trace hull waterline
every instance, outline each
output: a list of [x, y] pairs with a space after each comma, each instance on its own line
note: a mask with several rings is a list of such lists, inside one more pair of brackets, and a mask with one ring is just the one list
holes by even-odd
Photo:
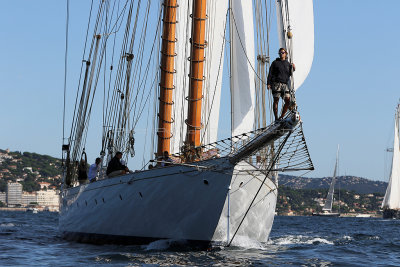
[[[104, 180], [89, 184], [67, 189], [62, 192], [59, 226], [64, 238], [81, 242], [98, 243], [142, 244], [161, 239], [185, 240], [190, 244], [204, 246], [212, 242], [225, 242], [229, 237], [228, 229], [232, 233], [248, 207], [250, 196], [253, 196], [260, 185], [260, 171], [257, 175], [242, 174], [238, 168], [234, 168], [224, 159], [216, 159], [211, 163], [219, 166], [218, 170], [203, 170], [192, 167], [182, 166], [175, 166], [144, 171]], [[276, 202], [276, 187], [270, 180], [267, 185], [263, 185], [262, 196], [250, 211], [237, 235], [253, 238], [266, 242], [272, 225]], [[257, 220], [256, 229], [251, 228]], [[257, 221], [261, 218], [262, 222]]]
[[312, 216], [316, 216], [327, 217], [340, 217], [340, 213], [312, 213]]
[[382, 217], [385, 219], [400, 219], [400, 212], [399, 210], [391, 209], [385, 209], [384, 208]]

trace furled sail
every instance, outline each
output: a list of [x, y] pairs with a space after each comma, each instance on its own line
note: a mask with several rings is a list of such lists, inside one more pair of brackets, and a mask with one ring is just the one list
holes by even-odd
[[389, 183], [385, 195], [382, 205], [382, 208], [395, 209], [400, 209], [400, 154], [399, 139], [400, 105], [398, 105], [397, 110], [395, 117], [394, 143], [393, 144], [393, 155], [392, 160], [391, 173]]
[[[289, 53], [289, 58], [291, 62], [295, 63], [296, 67], [296, 70], [293, 75], [294, 86], [294, 90], [297, 90], [304, 82], [310, 71], [314, 55], [314, 29], [313, 6], [313, 0], [304, 0], [300, 1], [296, 0], [276, 0], [278, 34], [280, 42], [280, 46], [286, 48]], [[291, 32], [292, 36], [290, 39], [287, 32]]]
[[255, 102], [255, 95], [254, 72], [252, 65], [255, 61], [254, 42], [253, 10], [252, 1], [244, 0], [233, 0], [231, 3], [231, 24], [231, 81], [232, 109], [232, 136], [253, 130], [254, 124]]
[[[203, 125], [201, 142], [205, 144], [217, 141], [219, 115], [220, 99], [222, 83], [222, 77], [224, 57], [224, 41], [225, 35], [226, 13], [228, 5], [228, 0], [219, 0], [217, 1], [209, 1], [207, 6], [206, 39], [208, 43], [205, 53], [206, 59], [204, 73], [205, 78], [204, 85], [204, 94], [202, 112], [202, 121]], [[178, 153], [185, 139], [186, 131], [185, 119], [187, 118], [188, 103], [185, 98], [188, 94], [190, 65], [189, 61], [191, 44], [189, 41], [191, 34], [191, 26], [192, 20], [190, 16], [192, 12], [192, 1], [180, 1], [177, 10], [177, 17], [178, 21], [177, 25], [176, 62], [176, 74], [175, 87], [173, 99], [174, 103], [174, 122], [172, 126], [174, 135], [171, 140], [171, 153]]]

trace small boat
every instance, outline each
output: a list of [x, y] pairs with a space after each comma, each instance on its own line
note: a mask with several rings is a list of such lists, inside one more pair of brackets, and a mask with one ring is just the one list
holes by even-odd
[[371, 216], [371, 214], [358, 214], [354, 217], [359, 218], [370, 218]]
[[324, 212], [320, 213], [314, 213], [311, 215], [316, 216], [335, 217], [339, 217], [340, 215], [340, 213], [336, 213], [332, 212], [332, 207], [334, 194], [334, 190], [336, 178], [338, 167], [338, 160], [339, 150], [339, 146], [338, 146], [336, 158], [336, 162], [332, 179], [328, 193], [325, 204], [322, 210]]
[[38, 213], [38, 209], [36, 208], [28, 207], [30, 208], [27, 208], [26, 212], [30, 212], [35, 214]]
[[400, 104], [398, 104], [395, 115], [395, 124], [393, 150], [392, 160], [391, 171], [390, 177], [387, 189], [382, 203], [383, 213], [383, 218], [391, 218], [396, 219], [400, 218], [400, 194], [399, 190], [400, 184], [400, 166], [399, 162], [400, 158], [399, 135], [400, 110]]
[[312, 216], [317, 216], [332, 217], [340, 217], [340, 213], [334, 213], [325, 211], [321, 213], [312, 213]]

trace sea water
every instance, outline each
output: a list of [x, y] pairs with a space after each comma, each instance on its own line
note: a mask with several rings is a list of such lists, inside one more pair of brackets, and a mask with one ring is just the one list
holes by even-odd
[[58, 230], [58, 213], [40, 212], [36, 214], [21, 212], [8, 212], [0, 211], [0, 266], [91, 266], [95, 265], [124, 266], [158, 266], [162, 265], [177, 266], [284, 266], [400, 266], [400, 220], [385, 220], [377, 218], [335, 218], [313, 217], [276, 217], [269, 241], [264, 243], [238, 238], [231, 247], [217, 247], [209, 251], [194, 251], [186, 247], [183, 241], [167, 240], [160, 240], [147, 245], [137, 246], [99, 245], [84, 244], [66, 241], [60, 238]]

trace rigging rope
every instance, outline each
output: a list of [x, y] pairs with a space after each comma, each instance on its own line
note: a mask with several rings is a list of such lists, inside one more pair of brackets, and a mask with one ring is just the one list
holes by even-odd
[[271, 162], [268, 168], [268, 172], [265, 174], [265, 178], [264, 179], [260, 185], [250, 204], [243, 217], [233, 235], [230, 241], [227, 246], [228, 247], [230, 246], [233, 240], [240, 228], [248, 213], [252, 207], [254, 202], [265, 183], [265, 182], [269, 175], [273, 167], [278, 160], [280, 153], [282, 150], [286, 142], [290, 136], [291, 134], [291, 132], [289, 132], [282, 143], [280, 145], [277, 152], [274, 157], [274, 158]]
[[87, 42], [89, 30], [90, 23], [92, 14], [93, 6], [93, 0], [92, 0], [89, 14], [89, 18], [86, 32], [85, 43], [83, 51], [82, 62], [79, 80], [77, 93], [76, 94], [75, 105], [74, 109], [72, 125], [70, 135], [70, 141], [71, 141], [75, 140], [73, 138], [74, 128], [76, 116], [75, 117], [77, 110], [76, 111], [77, 105], [77, 103], [79, 94], [79, 90], [81, 81], [83, 68], [85, 60], [84, 61], [86, 50]]
[[[148, 61], [144, 68], [143, 64], [145, 63], [144, 55], [148, 33], [148, 29], [147, 25], [149, 18], [150, 5], [151, 1], [148, 0], [145, 8], [144, 15], [140, 14], [141, 10], [140, 1], [134, 6], [130, 5], [127, 19], [127, 25], [122, 44], [122, 49], [118, 65], [114, 89], [111, 88], [111, 75], [105, 108], [103, 126], [102, 152], [108, 145], [110, 154], [117, 150], [127, 151], [130, 143], [130, 139], [129, 135], [137, 125], [142, 114], [151, 95], [152, 87], [155, 82], [156, 78], [151, 82], [149, 88], [149, 77], [153, 77], [150, 67], [159, 58], [153, 57], [155, 45], [159, 42], [157, 38], [160, 27], [160, 23], [157, 24], [155, 37], [152, 46]], [[140, 37], [138, 48], [134, 51], [136, 36]], [[128, 55], [135, 54], [135, 57], [129, 62], [125, 61]], [[136, 29], [139, 25], [143, 25], [140, 36]], [[131, 23], [132, 16], [134, 16], [132, 30], [128, 27]], [[113, 51], [115, 51], [115, 37], [114, 42]], [[133, 13], [133, 8], [138, 11]], [[127, 118], [132, 118], [131, 123]], [[130, 71], [130, 65], [134, 67]], [[138, 22], [143, 19], [142, 23]], [[144, 75], [140, 74], [144, 71]], [[133, 72], [133, 76], [129, 75]], [[131, 84], [130, 80], [134, 80]], [[133, 61], [138, 62], [134, 64]]]
[[[90, 61], [86, 61], [86, 70], [84, 82], [82, 89], [81, 99], [76, 118], [74, 115], [75, 126], [72, 127], [71, 131], [75, 132], [71, 136], [72, 140], [74, 141], [73, 152], [72, 156], [75, 161], [80, 153], [82, 142], [81, 138], [84, 131], [84, 125], [85, 121], [88, 102], [90, 97], [90, 92], [91, 82], [93, 75], [94, 67], [92, 64], [92, 70], [89, 77], [87, 76], [89, 71]], [[103, 3], [101, 3], [96, 20], [95, 27], [95, 33], [98, 27], [101, 16], [103, 12]], [[97, 38], [97, 36], [93, 36], [92, 43], [89, 54], [89, 60], [92, 54], [95, 41]], [[89, 78], [89, 86], [87, 86], [87, 81]], [[95, 62], [95, 54], [93, 61]], [[77, 92], [79, 92], [79, 87]], [[96, 43], [98, 44], [98, 40]]]
[[[100, 25], [104, 23], [105, 24], [105, 29], [107, 29], [107, 16], [105, 22], [104, 21], [105, 14], [108, 15], [108, 2], [105, 3], [106, 8], [103, 8], [103, 0], [100, 4], [94, 28], [95, 33], [93, 36], [89, 54], [88, 60], [85, 60], [86, 49], [87, 45], [89, 29], [91, 20], [93, 7], [93, 1], [92, 1], [89, 14], [89, 18], [86, 33], [85, 44], [83, 54], [83, 63], [81, 67], [81, 72], [78, 87], [72, 124], [70, 138], [70, 142], [72, 143], [73, 159], [76, 160], [86, 140], [87, 134], [87, 125], [90, 118], [93, 102], [103, 58], [105, 52], [100, 49], [100, 58], [98, 66], [95, 65], [98, 53], [96, 52], [99, 44], [99, 36], [96, 32]], [[84, 64], [86, 67], [86, 73], [82, 90], [79, 90], [82, 79], [83, 69]], [[107, 38], [103, 38], [101, 47], [105, 46]], [[94, 86], [93, 93], [90, 92], [94, 76]], [[81, 93], [80, 101], [78, 106], [78, 97], [80, 91]], [[97, 66], [97, 74], [94, 73]], [[94, 50], [95, 44], [96, 42], [96, 49]], [[89, 66], [91, 70], [89, 75]], [[93, 50], [94, 54], [92, 59]]]
[[66, 97], [67, 77], [67, 71], [68, 47], [68, 43], [69, 23], [69, 0], [67, 0], [66, 13], [66, 23], [65, 42], [65, 49], [64, 76], [64, 91], [63, 110], [63, 130], [62, 141], [64, 145], [65, 135], [65, 117], [66, 101]]
[[266, 83], [262, 81], [261, 77], [257, 74], [257, 72], [254, 68], [254, 67], [249, 58], [246, 52], [246, 50], [242, 41], [239, 34], [237, 33], [239, 33], [235, 19], [235, 17], [232, 11], [230, 12], [232, 15], [232, 16], [236, 32], [242, 48], [243, 49], [243, 53], [245, 54], [247, 61], [251, 68], [254, 73], [260, 81], [266, 85]]
[[215, 95], [217, 91], [218, 81], [220, 76], [222, 63], [222, 58], [223, 56], [226, 37], [226, 32], [227, 20], [229, 13], [229, 11], [227, 10], [225, 23], [224, 30], [224, 34], [223, 39], [220, 56], [219, 59], [219, 64], [217, 78], [215, 82], [214, 92], [213, 95], [210, 107], [210, 109], [208, 112], [208, 117], [207, 117], [203, 133], [201, 140], [201, 143], [204, 143], [204, 139], [208, 129], [209, 132], [210, 131], [212, 130], [207, 128], [210, 121], [211, 114], [214, 103]]

